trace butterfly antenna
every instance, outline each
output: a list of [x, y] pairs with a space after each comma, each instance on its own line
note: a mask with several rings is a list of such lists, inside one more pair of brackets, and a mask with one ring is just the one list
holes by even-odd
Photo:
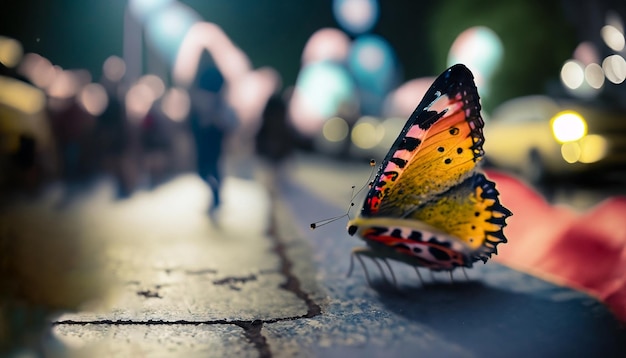
[[[370, 172], [368, 176], [367, 180], [355, 194], [353, 190], [353, 192], [352, 199], [351, 197], [351, 202], [353, 202], [356, 197], [367, 187], [370, 188], [372, 184], [371, 179], [373, 175], [375, 170], [376, 162], [374, 159], [371, 159], [369, 163], [371, 168]], [[352, 188], [354, 189], [354, 185]]]
[[312, 230], [317, 228], [328, 224], [341, 219], [344, 217], [348, 216], [348, 213], [346, 213], [332, 218], [326, 219], [312, 223], [311, 222], [310, 227]]
[[350, 214], [351, 208], [355, 205], [354, 200], [360, 193], [370, 182], [374, 169], [373, 169], [376, 163], [374, 159], [370, 159], [370, 165], [372, 168], [369, 175], [366, 183], [355, 193], [355, 187], [353, 184], [351, 187], [351, 197], [349, 205], [344, 214], [330, 218], [321, 220], [310, 224], [310, 227], [312, 230], [317, 228], [331, 223], [346, 217], [350, 218]]

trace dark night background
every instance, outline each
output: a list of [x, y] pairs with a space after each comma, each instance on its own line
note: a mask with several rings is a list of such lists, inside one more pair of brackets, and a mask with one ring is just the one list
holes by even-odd
[[[504, 62], [494, 77], [494, 95], [487, 108], [516, 96], [554, 91], [558, 78], [560, 68], [581, 41], [590, 41], [602, 47], [599, 30], [604, 23], [604, 16], [609, 9], [626, 14], [626, 3], [618, 0], [591, 1], [587, 0], [513, 0], [504, 2], [491, 0], [408, 1], [404, 0], [387, 0], [380, 2], [379, 20], [371, 32], [381, 35], [391, 43], [399, 59], [405, 80], [438, 73], [445, 68], [445, 60], [451, 44], [459, 33], [470, 26], [481, 25], [489, 27], [499, 35], [504, 45]], [[110, 55], [122, 55], [123, 16], [126, 0], [80, 2], [67, 0], [3, 0], [0, 15], [0, 34], [16, 38], [22, 42], [26, 52], [39, 53], [64, 68], [87, 68], [97, 80], [100, 75], [102, 62]], [[271, 66], [280, 72], [286, 85], [293, 84], [298, 74], [301, 52], [309, 36], [322, 27], [339, 27], [332, 13], [332, 1], [251, 0], [225, 1], [187, 0], [181, 2], [196, 10], [204, 20], [219, 24], [226, 33], [249, 57], [254, 67]]]
[[[557, 79], [559, 68], [584, 35], [584, 24], [576, 22], [576, 16], [580, 11], [584, 12], [585, 2], [570, 2], [535, 0], [516, 0], [504, 2], [488, 0], [463, 1], [457, 0], [433, 2], [397, 0], [380, 1], [380, 18], [372, 32], [384, 37], [394, 46], [406, 79], [435, 74], [444, 68], [447, 52], [456, 35], [469, 26], [482, 25], [490, 27], [500, 35], [505, 47], [505, 62], [497, 77], [498, 101], [518, 95], [545, 92], [545, 82]], [[100, 77], [102, 62], [109, 56], [122, 54], [123, 17], [126, 1], [122, 0], [80, 2], [67, 0], [3, 0], [0, 22], [0, 34], [16, 38], [22, 42], [26, 52], [35, 52], [43, 55], [64, 68], [87, 68], [96, 79]], [[246, 52], [255, 67], [272, 66], [282, 74], [285, 85], [293, 84], [297, 76], [302, 48], [310, 35], [321, 27], [339, 27], [332, 15], [332, 1], [220, 1], [188, 0], [181, 2], [194, 9], [206, 20], [220, 25], [236, 44]]]

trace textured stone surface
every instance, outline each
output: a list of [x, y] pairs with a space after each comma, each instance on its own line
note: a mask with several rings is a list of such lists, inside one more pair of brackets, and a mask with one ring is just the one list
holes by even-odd
[[56, 325], [52, 331], [69, 348], [68, 352], [78, 356], [105, 357], [156, 357], [169, 356], [192, 357], [222, 357], [226, 356], [249, 357], [255, 357], [259, 354], [253, 344], [249, 342], [242, 329], [234, 325], [204, 324], [191, 325], [187, 324], [157, 325], [115, 325], [101, 324], [69, 325]]
[[[95, 356], [256, 356], [266, 357], [355, 356], [363, 357], [386, 356], [622, 356], [626, 354], [626, 334], [604, 306], [585, 294], [551, 284], [492, 262], [467, 271], [468, 279], [461, 271], [454, 272], [453, 283], [447, 273], [432, 274], [421, 269], [422, 283], [413, 269], [405, 265], [391, 263], [398, 282], [397, 288], [386, 282], [376, 266], [370, 261], [364, 262], [375, 284], [368, 286], [361, 266], [357, 264], [351, 277], [347, 277], [351, 249], [363, 243], [345, 232], [345, 221], [341, 220], [313, 231], [308, 228], [310, 222], [342, 213], [340, 189], [350, 187], [350, 180], [361, 181], [364, 171], [338, 177], [336, 184], [330, 187], [324, 167], [305, 165], [291, 169], [293, 178], [278, 185], [275, 204], [270, 210], [266, 192], [242, 182], [234, 183], [247, 191], [241, 203], [232, 196], [223, 231], [213, 228], [202, 211], [174, 210], [177, 214], [171, 219], [157, 212], [174, 208], [177, 200], [191, 200], [199, 194], [182, 194], [194, 184], [170, 187], [179, 199], [170, 202], [158, 193], [150, 194], [145, 205], [125, 209], [123, 204], [94, 222], [108, 223], [98, 231], [113, 237], [106, 253], [112, 274], [119, 279], [121, 290], [109, 311], [67, 314], [59, 318], [53, 328], [54, 336], [74, 352], [99, 352]], [[320, 181], [334, 190], [318, 191]], [[253, 216], [255, 212], [269, 221]]]
[[[350, 199], [339, 191], [367, 177], [367, 168], [361, 169], [358, 177], [341, 174], [341, 167], [303, 166], [291, 173], [296, 179], [282, 189], [293, 217], [293, 235], [305, 238], [311, 248], [319, 290], [317, 297], [323, 313], [310, 319], [292, 320], [266, 324], [263, 331], [273, 352], [281, 349], [304, 356], [467, 356], [592, 356], [596, 355], [617, 356], [626, 354], [626, 332], [606, 308], [595, 299], [583, 293], [549, 283], [493, 262], [479, 263], [465, 275], [460, 271], [455, 271], [452, 280], [447, 273], [430, 274], [428, 270], [420, 270], [423, 283], [412, 268], [402, 264], [390, 263], [399, 284], [395, 287], [386, 282], [376, 266], [370, 261], [364, 261], [375, 286], [369, 288], [361, 266], [357, 263], [352, 277], [345, 277], [349, 269], [351, 248], [364, 245], [360, 240], [347, 234], [344, 219], [311, 231], [308, 223], [341, 213], [341, 201]], [[297, 272], [299, 264], [311, 265], [294, 251], [293, 261]], [[391, 277], [385, 267], [385, 275], [390, 282]], [[317, 171], [321, 180], [315, 181]]]
[[[280, 259], [274, 252], [275, 243], [261, 229], [248, 226], [244, 221], [242, 227], [219, 229], [212, 226], [207, 213], [191, 201], [186, 206], [182, 199], [206, 194], [202, 182], [193, 177], [181, 177], [152, 193], [119, 202], [111, 202], [92, 209], [90, 227], [106, 242], [104, 255], [107, 264], [106, 269], [119, 284], [109, 310], [100, 313], [86, 312], [63, 316], [59, 320], [90, 321], [99, 320], [166, 321], [262, 320], [303, 315], [307, 310], [302, 301], [290, 292], [279, 287], [286, 280], [280, 272]], [[256, 185], [248, 204], [258, 207], [258, 215], [267, 218], [269, 205], [261, 187]], [[229, 203], [232, 212], [223, 215], [238, 215], [235, 204]], [[237, 191], [247, 184], [239, 183], [242, 187], [232, 189]]]

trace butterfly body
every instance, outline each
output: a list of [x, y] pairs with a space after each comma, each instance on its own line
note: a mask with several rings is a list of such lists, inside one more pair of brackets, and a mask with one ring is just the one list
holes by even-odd
[[439, 76], [409, 119], [380, 166], [367, 194], [360, 215], [348, 223], [348, 231], [361, 237], [368, 245], [367, 249], [356, 250], [355, 254], [367, 252], [368, 256], [394, 259], [415, 266], [425, 267], [435, 270], [451, 270], [457, 267], [471, 267], [473, 262], [479, 260], [486, 261], [496, 250], [497, 243], [507, 242], [502, 230], [511, 212], [500, 204], [495, 184], [487, 179], [477, 166], [484, 153], [482, 147], [484, 140], [482, 130], [484, 123], [480, 114], [479, 96], [470, 71], [464, 65], [455, 65]]

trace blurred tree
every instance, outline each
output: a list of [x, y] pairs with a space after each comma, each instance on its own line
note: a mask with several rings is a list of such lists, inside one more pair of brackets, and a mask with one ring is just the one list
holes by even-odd
[[574, 26], [566, 21], [563, 8], [567, 3], [554, 0], [510, 0], [505, 2], [494, 0], [449, 0], [439, 2], [433, 9], [429, 25], [436, 67], [436, 72], [442, 71], [445, 67], [450, 46], [458, 35], [469, 27], [482, 25], [491, 28], [501, 38], [504, 49], [504, 60], [495, 73], [492, 83], [491, 96], [483, 101], [483, 106], [489, 111], [503, 101], [522, 95], [546, 93], [547, 82], [558, 79], [562, 64], [571, 56], [577, 42]]

